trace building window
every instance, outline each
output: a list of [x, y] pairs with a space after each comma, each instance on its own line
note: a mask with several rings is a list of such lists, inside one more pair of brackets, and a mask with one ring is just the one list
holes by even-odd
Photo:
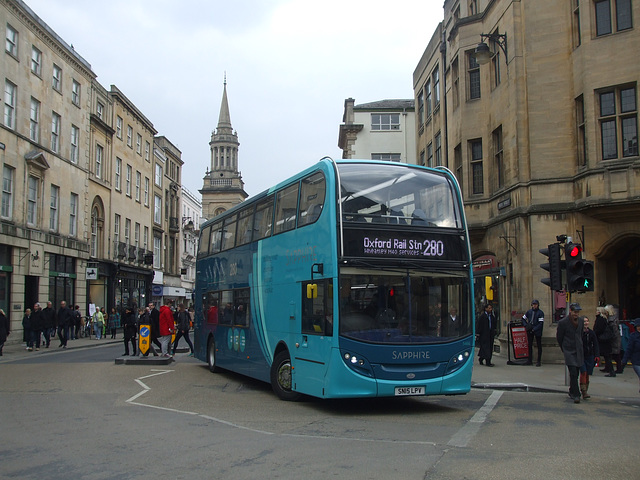
[[142, 136], [139, 134], [137, 134], [136, 137], [136, 152], [140, 155], [142, 155]]
[[79, 106], [80, 104], [81, 87], [80, 83], [73, 79], [72, 84], [72, 102], [74, 105]]
[[428, 80], [425, 85], [426, 108], [426, 121], [428, 122], [432, 114], [432, 99], [431, 82], [432, 81]]
[[467, 56], [468, 62], [468, 70], [469, 92], [469, 99], [476, 99], [481, 98], [480, 71], [479, 66], [472, 52], [468, 52]]
[[502, 126], [499, 126], [492, 134], [493, 145], [494, 155], [494, 159], [497, 176], [497, 188], [501, 188], [504, 187], [504, 167], [503, 144], [503, 139]]
[[431, 141], [427, 146], [427, 161], [426, 166], [431, 167], [433, 167], [433, 144]]
[[99, 232], [100, 234], [99, 212], [97, 207], [92, 208], [91, 221], [91, 246], [90, 244], [91, 252], [91, 257], [97, 257], [99, 252]]
[[130, 245], [130, 237], [131, 221], [128, 217], [125, 221], [125, 243], [128, 245]]
[[371, 128], [373, 131], [388, 130], [400, 130], [400, 114], [371, 114], [372, 124]]
[[77, 224], [78, 202], [79, 198], [77, 194], [71, 192], [70, 201], [70, 216], [69, 231], [69, 235], [74, 237], [77, 236]]
[[434, 149], [435, 163], [436, 166], [442, 166], [442, 158], [441, 139], [441, 135], [439, 131], [434, 138], [434, 145], [435, 145]]
[[6, 29], [6, 39], [5, 46], [6, 52], [13, 56], [13, 57], [17, 58], [18, 54], [18, 33], [11, 25], [7, 24]]
[[439, 68], [440, 67], [436, 67], [432, 75], [433, 84], [434, 104], [434, 110], [439, 106], [440, 102]]
[[31, 176], [28, 177], [27, 200], [27, 224], [33, 226], [37, 225], [37, 214], [38, 192], [38, 178]]
[[96, 144], [95, 163], [95, 174], [97, 178], [102, 178], [103, 156], [103, 147], [100, 145]]
[[12, 219], [13, 199], [13, 192], [14, 176], [15, 170], [7, 165], [3, 165], [3, 179], [2, 196], [1, 213], [1, 217], [5, 219]]
[[611, 34], [613, 30], [612, 19], [615, 19], [615, 30], [620, 31], [632, 29], [631, 0], [601, 0], [595, 2], [596, 36]]
[[126, 195], [130, 197], [131, 195], [131, 191], [132, 171], [132, 167], [129, 165], [127, 165], [126, 174]]
[[581, 95], [575, 100], [577, 129], [577, 150], [578, 166], [587, 166], [587, 154], [586, 131], [586, 126], [584, 108], [584, 102], [583, 95]]
[[30, 139], [35, 142], [39, 142], [39, 128], [40, 106], [40, 102], [32, 97], [30, 107]]
[[162, 188], [162, 184], [163, 170], [162, 166], [156, 163], [155, 168], [155, 185]]
[[[500, 58], [500, 54], [501, 48], [496, 40], [491, 40], [491, 51], [494, 52], [491, 58], [491, 65], [492, 87], [495, 88], [501, 83]], [[499, 32], [495, 32], [496, 34]]]
[[120, 225], [121, 221], [121, 217], [119, 214], [115, 214], [114, 223], [114, 250], [117, 252], [119, 241]]
[[452, 91], [453, 107], [454, 109], [458, 108], [459, 104], [459, 71], [458, 56], [452, 61]]
[[371, 159], [374, 160], [389, 161], [400, 162], [401, 160], [401, 154], [399, 153], [372, 153], [371, 155]]
[[580, 17], [580, 13], [579, 0], [572, 0], [573, 13], [572, 20], [572, 31], [573, 47], [576, 48], [581, 45], [581, 38]]
[[425, 90], [421, 89], [418, 95], [418, 115], [419, 127], [421, 130], [424, 123], [424, 91]]
[[139, 249], [140, 237], [140, 223], [136, 222], [135, 224], [134, 231], [134, 244], [137, 250], [138, 247]]
[[50, 222], [49, 229], [54, 232], [58, 232], [59, 207], [59, 187], [51, 184], [50, 212]]
[[149, 206], [149, 193], [150, 181], [148, 177], [145, 177], [144, 190], [144, 204], [145, 206]]
[[623, 157], [638, 156], [637, 100], [636, 100], [636, 87], [620, 87], [613, 90], [599, 93], [600, 113], [599, 117], [603, 160], [617, 159], [621, 150]]
[[482, 140], [474, 140], [470, 142], [472, 179], [472, 194], [484, 194], [483, 179], [482, 145]]
[[140, 199], [141, 179], [141, 174], [138, 170], [136, 173], [135, 196], [135, 200], [140, 203]]
[[150, 142], [146, 141], [145, 144], [145, 149], [144, 158], [148, 163], [150, 160]]
[[102, 120], [103, 119], [104, 111], [104, 106], [101, 102], [97, 102], [96, 110], [97, 116], [98, 118]]
[[159, 195], [154, 195], [154, 221], [157, 225], [162, 223], [162, 199]]
[[122, 161], [120, 158], [116, 157], [115, 176], [115, 188], [117, 191], [121, 191], [121, 177]]
[[469, 3], [469, 16], [474, 15], [478, 13], [478, 4], [477, 0], [471, 0]]
[[133, 130], [131, 126], [129, 124], [127, 127], [127, 146], [131, 147], [132, 149], [132, 142]]
[[71, 143], [70, 154], [70, 161], [75, 164], [79, 163], [78, 162], [79, 156], [79, 128], [73, 124], [71, 127], [71, 140], [70, 145]]
[[60, 144], [59, 140], [61, 124], [61, 118], [59, 114], [52, 112], [52, 118], [51, 141], [51, 151], [58, 153]]
[[17, 86], [5, 79], [4, 111], [4, 125], [11, 129], [15, 129], [16, 122], [15, 111], [16, 113], [17, 90]]
[[116, 123], [116, 134], [117, 138], [122, 139], [122, 133], [123, 123], [123, 119], [119, 116], [117, 116]]
[[153, 256], [153, 266], [156, 270], [161, 268], [161, 253], [162, 241], [161, 237], [155, 236], [154, 235]]
[[425, 154], [425, 150], [422, 150], [419, 155], [419, 165], [424, 166], [425, 166], [425, 159], [426, 155]]
[[42, 60], [42, 52], [34, 46], [32, 46], [31, 65], [31, 69], [32, 73], [37, 74], [35, 75], [41, 76]]
[[454, 172], [460, 186], [460, 191], [464, 193], [463, 184], [463, 177], [462, 154], [462, 147], [459, 143], [454, 149]]
[[149, 230], [149, 227], [147, 226], [145, 226], [143, 232], [143, 247], [146, 251], [148, 247]]
[[52, 84], [52, 88], [59, 92], [61, 92], [62, 86], [62, 70], [58, 65], [54, 64], [53, 67]]

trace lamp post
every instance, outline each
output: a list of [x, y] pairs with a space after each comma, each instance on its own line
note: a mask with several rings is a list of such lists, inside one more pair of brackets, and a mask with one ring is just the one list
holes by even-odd
[[488, 34], [481, 33], [481, 41], [477, 46], [475, 50], [474, 55], [478, 64], [483, 65], [489, 62], [494, 54], [485, 41], [485, 38], [493, 42], [501, 48], [505, 56], [505, 63], [507, 60], [507, 34], [500, 34], [496, 33]]

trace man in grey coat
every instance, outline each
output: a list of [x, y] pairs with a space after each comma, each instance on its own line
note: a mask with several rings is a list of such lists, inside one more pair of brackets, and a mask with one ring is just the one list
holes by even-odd
[[582, 335], [584, 324], [583, 317], [579, 317], [579, 313], [582, 309], [578, 303], [570, 304], [569, 314], [558, 323], [556, 337], [565, 359], [565, 363], [569, 371], [570, 383], [569, 396], [573, 399], [574, 403], [580, 403], [580, 392], [578, 383], [579, 371], [580, 367], [584, 362], [584, 357]]

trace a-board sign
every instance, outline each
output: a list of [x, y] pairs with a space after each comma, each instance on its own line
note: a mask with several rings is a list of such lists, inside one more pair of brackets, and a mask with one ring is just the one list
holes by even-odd
[[510, 332], [512, 339], [513, 351], [515, 359], [524, 359], [528, 358], [529, 354], [528, 341], [527, 334], [526, 330], [524, 326], [514, 326], [510, 325]]

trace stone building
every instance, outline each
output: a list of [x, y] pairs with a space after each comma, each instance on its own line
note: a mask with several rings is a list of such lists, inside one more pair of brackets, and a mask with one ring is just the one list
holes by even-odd
[[[90, 241], [86, 227], [89, 223], [87, 187], [91, 120], [92, 83], [96, 77], [89, 63], [36, 16], [23, 2], [2, 0], [0, 4], [0, 29], [5, 40], [5, 50], [0, 56], [0, 80], [4, 85], [4, 106], [0, 132], [0, 159], [3, 171], [2, 205], [0, 215], [0, 307], [9, 315], [12, 330], [20, 331], [23, 312], [37, 301], [44, 302], [51, 299], [57, 306], [61, 300], [84, 303], [86, 296], [85, 272], [90, 255]], [[17, 335], [9, 341], [19, 340]]]
[[230, 117], [225, 79], [217, 129], [212, 133], [209, 145], [211, 153], [210, 165], [203, 180], [203, 187], [200, 191], [202, 198], [203, 218], [210, 219], [247, 199], [248, 195], [244, 190], [244, 183], [238, 168], [238, 154], [239, 144], [237, 132], [233, 130]]
[[343, 151], [343, 158], [383, 160], [395, 161], [412, 164], [416, 164], [415, 141], [416, 130], [415, 125], [414, 99], [384, 100], [355, 105], [353, 97], [345, 100], [343, 123], [340, 127], [338, 145]]
[[[631, 0], [587, 2], [542, 0], [535, 2], [513, 2], [505, 0], [444, 1], [444, 19], [434, 33], [413, 74], [417, 116], [417, 163], [448, 166], [456, 175], [462, 187], [476, 268], [476, 308], [491, 298], [501, 317], [501, 342], [505, 348], [507, 321], [521, 316], [534, 297], [539, 299], [547, 319], [543, 343], [555, 346], [555, 322], [565, 310], [567, 294], [552, 291], [539, 280], [549, 275], [539, 267], [547, 259], [538, 251], [555, 242], [558, 235], [567, 235], [584, 246], [584, 258], [595, 262], [595, 292], [570, 295], [570, 300], [581, 302], [585, 313], [592, 316], [598, 303], [619, 304], [621, 318], [640, 317], [640, 158], [638, 154], [637, 128], [639, 64], [630, 60], [629, 52], [640, 51], [640, 34], [632, 21], [640, 19], [640, 3]], [[544, 356], [552, 357], [559, 352], [554, 349]], [[487, 51], [486, 59], [475, 52]]]

